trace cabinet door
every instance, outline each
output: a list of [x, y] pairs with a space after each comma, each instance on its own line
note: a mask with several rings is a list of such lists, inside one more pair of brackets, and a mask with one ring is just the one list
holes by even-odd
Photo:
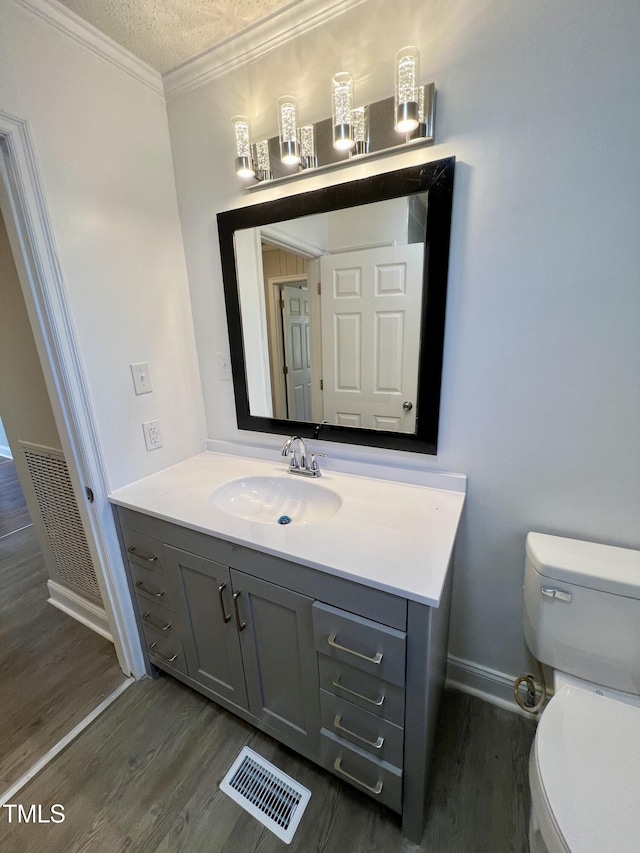
[[318, 668], [314, 643], [311, 608], [313, 599], [232, 569], [231, 577], [240, 615], [240, 635], [250, 712], [282, 737], [284, 742], [308, 755], [315, 755], [318, 747], [320, 725]]
[[179, 581], [183, 593], [182, 598], [184, 625], [183, 638], [185, 653], [190, 677], [214, 693], [247, 710], [248, 705], [238, 633], [234, 611], [234, 604], [228, 567], [178, 549], [165, 545], [166, 561]]

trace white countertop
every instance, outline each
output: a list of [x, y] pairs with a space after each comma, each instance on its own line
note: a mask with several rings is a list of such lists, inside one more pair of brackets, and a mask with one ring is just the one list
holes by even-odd
[[306, 526], [266, 524], [232, 516], [214, 506], [212, 496], [215, 489], [231, 480], [248, 476], [273, 476], [292, 480], [284, 459], [269, 461], [224, 453], [205, 452], [172, 467], [112, 492], [109, 498], [114, 504], [295, 562], [432, 606], [439, 605], [465, 498], [466, 478], [459, 475], [437, 474], [437, 483], [450, 484], [451, 489], [412, 484], [378, 477], [360, 476], [324, 470], [321, 478], [307, 481], [335, 491], [343, 502], [332, 518]]

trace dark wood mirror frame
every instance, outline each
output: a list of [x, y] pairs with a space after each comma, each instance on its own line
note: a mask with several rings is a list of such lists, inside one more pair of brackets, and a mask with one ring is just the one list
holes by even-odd
[[[220, 213], [217, 216], [238, 428], [247, 430], [283, 435], [297, 435], [347, 443], [432, 454], [437, 452], [447, 284], [455, 158], [451, 157], [309, 192]], [[418, 383], [416, 431], [412, 434], [324, 424], [320, 427], [310, 422], [250, 415], [240, 303], [236, 266], [234, 236], [237, 231], [310, 215], [359, 206], [428, 191], [428, 198]]]

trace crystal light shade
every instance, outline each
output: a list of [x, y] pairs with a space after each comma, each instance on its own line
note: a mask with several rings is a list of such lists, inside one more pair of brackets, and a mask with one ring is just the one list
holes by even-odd
[[271, 167], [269, 149], [269, 140], [262, 140], [257, 142], [255, 147], [256, 151], [256, 167], [259, 180], [263, 181], [271, 179]]
[[333, 147], [339, 150], [350, 150], [354, 144], [352, 125], [353, 93], [353, 76], [346, 72], [340, 72], [333, 77], [332, 86], [333, 118]]
[[284, 165], [297, 165], [300, 161], [300, 157], [297, 136], [297, 106], [296, 99], [291, 96], [286, 95], [279, 98], [277, 104], [279, 133], [280, 139], [281, 160]]
[[359, 107], [352, 110], [352, 119], [354, 146], [353, 154], [356, 155], [367, 153], [368, 146], [367, 107]]
[[419, 77], [419, 50], [414, 46], [403, 47], [396, 55], [395, 62], [396, 69], [395, 80], [395, 114], [396, 118], [395, 127], [396, 131], [403, 133], [409, 133], [417, 128], [419, 121], [418, 117], [419, 105], [418, 81]]
[[315, 154], [315, 137], [313, 125], [306, 125], [300, 128], [299, 135], [299, 149], [303, 168], [313, 168], [317, 166], [317, 160]]
[[252, 162], [250, 144], [250, 128], [248, 119], [244, 116], [238, 115], [233, 117], [232, 122], [234, 128], [236, 151], [235, 167], [237, 175], [244, 178], [254, 176], [254, 170]]

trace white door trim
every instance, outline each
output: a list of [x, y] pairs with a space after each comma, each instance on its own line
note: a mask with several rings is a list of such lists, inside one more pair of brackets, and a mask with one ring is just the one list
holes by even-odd
[[[140, 679], [146, 671], [112, 509], [107, 499], [107, 481], [78, 349], [55, 244], [27, 123], [0, 110], [0, 205], [12, 248], [47, 387], [76, 498], [96, 572], [119, 663], [124, 673]], [[88, 503], [85, 486], [91, 486], [95, 502]]]

